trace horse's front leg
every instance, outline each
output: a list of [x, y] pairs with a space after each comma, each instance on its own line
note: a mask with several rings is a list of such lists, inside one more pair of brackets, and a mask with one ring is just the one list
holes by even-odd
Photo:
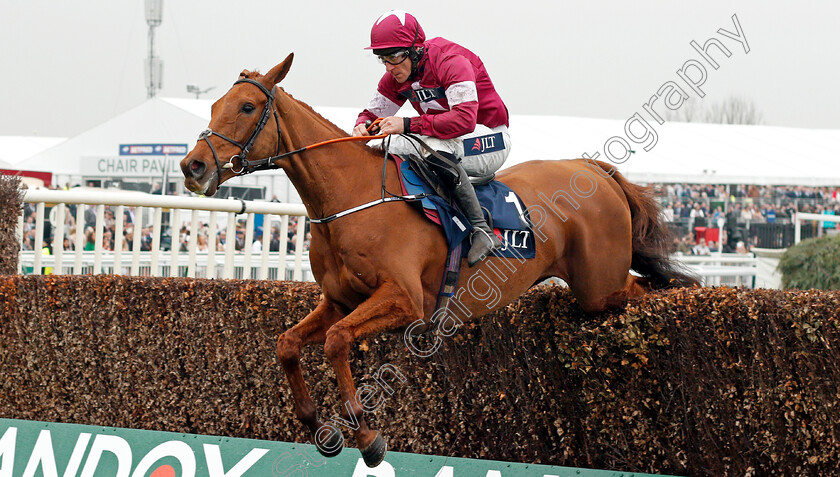
[[416, 304], [422, 302], [417, 299], [423, 293], [418, 291], [418, 296], [412, 299], [405, 289], [391, 283], [386, 283], [378, 289], [364, 302], [345, 318], [333, 325], [326, 333], [325, 352], [336, 374], [342, 398], [342, 416], [349, 422], [355, 425], [354, 436], [368, 467], [376, 467], [384, 458], [387, 446], [384, 439], [379, 432], [369, 428], [363, 417], [363, 410], [356, 398], [356, 388], [351, 372], [349, 357], [351, 345], [357, 340], [365, 336], [408, 325], [422, 316], [422, 308]]
[[294, 399], [296, 416], [310, 431], [319, 451], [327, 457], [331, 457], [339, 454], [343, 447], [343, 436], [334, 426], [324, 426], [317, 416], [315, 404], [312, 400], [303, 376], [300, 364], [300, 352], [302, 347], [312, 342], [324, 343], [327, 329], [343, 318], [345, 314], [336, 309], [334, 305], [324, 300], [313, 311], [297, 324], [285, 332], [278, 338], [277, 347], [277, 354], [289, 382]]

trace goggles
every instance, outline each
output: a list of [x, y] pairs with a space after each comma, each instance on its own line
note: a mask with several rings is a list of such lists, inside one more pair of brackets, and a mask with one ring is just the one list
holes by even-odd
[[400, 64], [405, 61], [408, 57], [408, 50], [402, 50], [395, 53], [388, 55], [376, 55], [378, 61], [383, 64], [389, 64], [395, 66]]

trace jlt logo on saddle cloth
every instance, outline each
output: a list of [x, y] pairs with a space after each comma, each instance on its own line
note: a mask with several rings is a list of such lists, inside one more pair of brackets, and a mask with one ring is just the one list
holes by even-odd
[[464, 156], [471, 156], [504, 150], [505, 146], [502, 133], [493, 134], [476, 137], [463, 140], [464, 150]]
[[[522, 258], [533, 258], [535, 249], [533, 235], [530, 230], [511, 230], [507, 229], [501, 230], [494, 227], [494, 233], [499, 237], [504, 245], [494, 253], [494, 255], [504, 257], [515, 257], [522, 256]], [[516, 249], [516, 254], [510, 253], [506, 254], [503, 252], [508, 252], [511, 248]]]

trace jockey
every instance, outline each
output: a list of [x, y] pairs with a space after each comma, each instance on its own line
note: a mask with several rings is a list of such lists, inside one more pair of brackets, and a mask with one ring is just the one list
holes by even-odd
[[[441, 155], [448, 158], [451, 165], [443, 166], [451, 184], [453, 197], [473, 227], [468, 262], [471, 267], [502, 244], [487, 224], [469, 177], [491, 176], [502, 166], [510, 151], [510, 137], [507, 129], [509, 120], [507, 108], [496, 91], [480, 58], [468, 49], [442, 38], [427, 39], [415, 17], [405, 12], [394, 10], [385, 13], [377, 19], [371, 30], [371, 49], [386, 69], [375, 94], [365, 110], [360, 113], [353, 131], [354, 136], [369, 135], [364, 122], [381, 117], [378, 133], [390, 134], [389, 153], [425, 155], [426, 150], [401, 133], [413, 133]], [[402, 118], [394, 116], [407, 99], [420, 116]], [[424, 158], [438, 171], [441, 167], [441, 161], [430, 154]]]

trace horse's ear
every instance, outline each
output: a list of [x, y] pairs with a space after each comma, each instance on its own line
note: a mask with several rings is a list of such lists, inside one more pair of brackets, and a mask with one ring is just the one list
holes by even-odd
[[293, 53], [290, 53], [283, 62], [272, 68], [264, 77], [273, 85], [278, 83], [284, 79], [290, 69], [294, 55]]

